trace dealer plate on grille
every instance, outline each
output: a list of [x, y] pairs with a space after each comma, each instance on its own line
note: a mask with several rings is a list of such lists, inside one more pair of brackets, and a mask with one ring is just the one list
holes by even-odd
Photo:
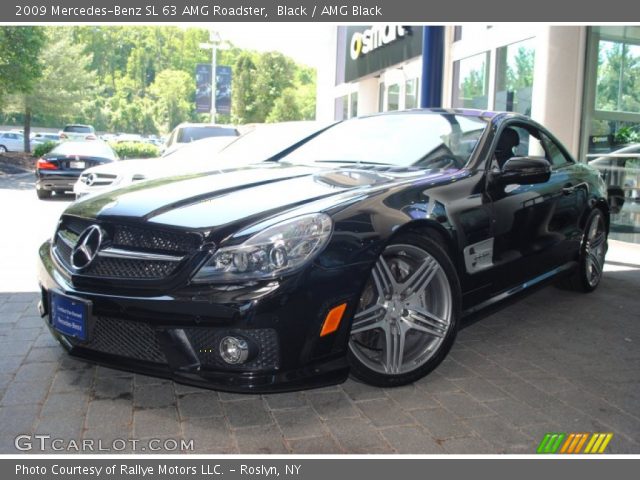
[[65, 335], [73, 337], [86, 342], [88, 335], [88, 322], [90, 302], [73, 297], [71, 297], [55, 292], [51, 292], [51, 323], [54, 329]]

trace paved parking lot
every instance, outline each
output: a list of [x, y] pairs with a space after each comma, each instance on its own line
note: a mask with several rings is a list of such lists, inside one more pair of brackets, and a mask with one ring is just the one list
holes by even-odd
[[0, 243], [0, 453], [17, 453], [13, 439], [20, 434], [45, 434], [67, 440], [100, 439], [109, 446], [113, 439], [192, 439], [195, 453], [533, 453], [546, 432], [614, 432], [608, 452], [640, 454], [640, 247], [612, 241], [604, 283], [595, 294], [581, 295], [549, 287], [465, 326], [447, 360], [431, 375], [412, 386], [389, 390], [370, 387], [350, 380], [343, 385], [298, 393], [258, 396], [219, 393], [95, 366], [68, 357], [50, 337], [37, 313], [34, 273], [36, 246], [49, 234], [66, 201], [39, 202], [30, 186], [30, 176], [0, 178], [0, 200], [3, 206], [3, 232]]

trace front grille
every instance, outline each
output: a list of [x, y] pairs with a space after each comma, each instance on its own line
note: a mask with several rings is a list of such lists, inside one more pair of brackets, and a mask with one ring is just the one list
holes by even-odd
[[137, 249], [169, 252], [176, 253], [188, 253], [198, 248], [200, 239], [197, 235], [184, 233], [153, 230], [127, 226], [116, 226], [113, 242], [115, 246], [133, 248]]
[[99, 258], [91, 264], [84, 274], [95, 277], [131, 279], [161, 279], [167, 277], [175, 270], [177, 266], [175, 262], [167, 261], [160, 261], [138, 260], [114, 258]]
[[[256, 371], [275, 370], [279, 368], [280, 364], [279, 345], [277, 332], [273, 329], [249, 329], [235, 330], [215, 328], [203, 328], [188, 328], [184, 330], [199, 360], [204, 367], [227, 370]], [[230, 335], [243, 337], [257, 348], [257, 356], [243, 365], [230, 365], [222, 360], [218, 351], [220, 342], [225, 337]]]
[[[111, 256], [98, 256], [85, 271], [81, 272], [82, 275], [97, 278], [140, 280], [156, 280], [167, 278], [182, 264], [179, 257], [191, 254], [197, 250], [202, 239], [198, 234], [109, 224], [99, 223], [105, 234], [105, 243], [110, 247], [128, 252], [131, 258], [115, 258]], [[69, 272], [74, 271], [71, 264], [71, 253], [79, 235], [87, 228], [96, 222], [72, 216], [64, 216], [55, 239], [54, 245], [58, 258]], [[142, 258], [145, 253], [174, 256], [176, 259], [162, 259]]]
[[66, 337], [71, 344], [87, 349], [128, 358], [157, 363], [167, 363], [165, 356], [161, 349], [155, 330], [149, 324], [142, 322], [127, 321], [117, 318], [98, 316], [90, 334], [90, 341], [84, 342], [70, 337]]

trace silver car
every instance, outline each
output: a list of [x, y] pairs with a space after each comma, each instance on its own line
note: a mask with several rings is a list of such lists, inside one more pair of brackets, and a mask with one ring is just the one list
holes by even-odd
[[17, 132], [12, 132], [4, 131], [0, 133], [0, 154], [8, 151], [23, 152], [24, 150], [24, 136]]

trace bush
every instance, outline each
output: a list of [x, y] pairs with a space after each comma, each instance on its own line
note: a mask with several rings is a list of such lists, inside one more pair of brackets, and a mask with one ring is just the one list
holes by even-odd
[[110, 143], [110, 145], [121, 159], [150, 158], [157, 157], [160, 155], [160, 151], [158, 147], [152, 144], [136, 142], [124, 142], [116, 143]]
[[57, 144], [56, 142], [51, 141], [47, 141], [47, 142], [39, 144], [34, 148], [33, 149], [32, 155], [37, 158], [39, 158], [43, 156], [52, 150]]

